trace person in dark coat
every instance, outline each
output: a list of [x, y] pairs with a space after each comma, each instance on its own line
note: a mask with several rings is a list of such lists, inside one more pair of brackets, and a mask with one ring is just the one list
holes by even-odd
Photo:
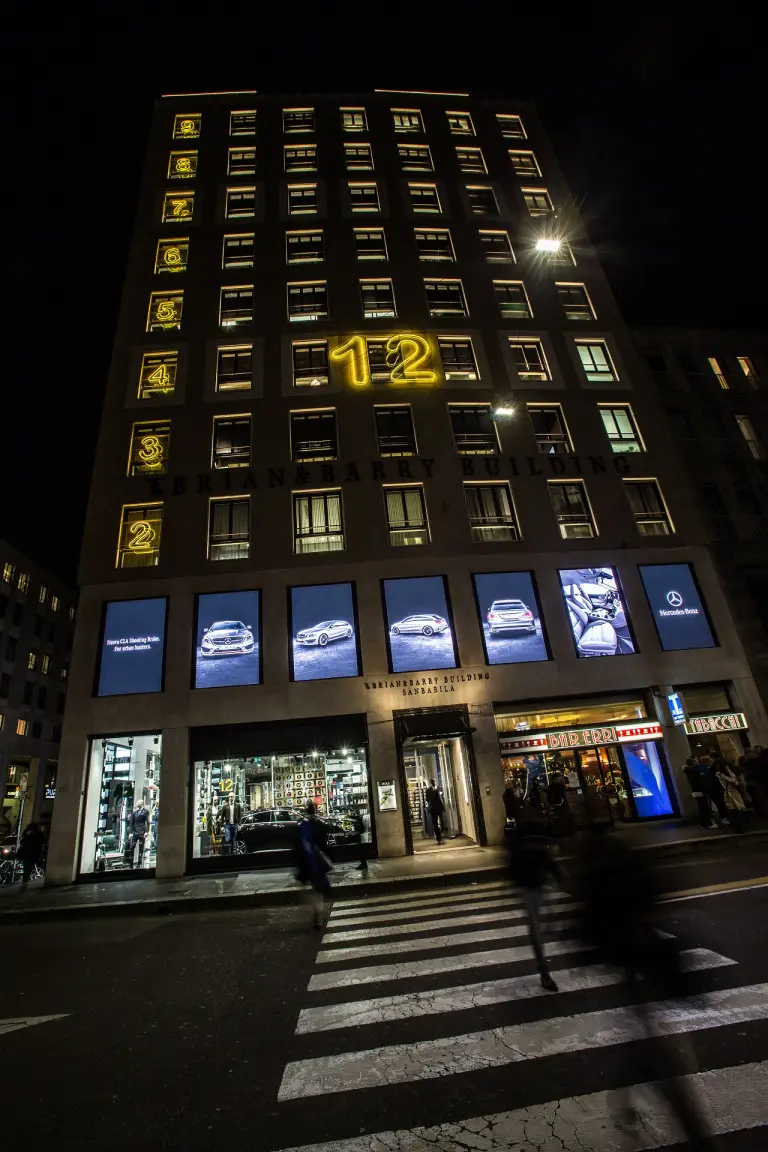
[[44, 833], [37, 823], [30, 823], [21, 835], [17, 854], [17, 858], [22, 861], [23, 869], [22, 886], [27, 887], [33, 868], [41, 863], [46, 845]]
[[511, 878], [518, 887], [526, 909], [531, 940], [542, 985], [549, 991], [558, 992], [558, 986], [551, 975], [545, 958], [540, 919], [541, 906], [546, 883], [550, 880], [560, 881], [560, 871], [550, 852], [546, 837], [542, 833], [541, 821], [532, 821], [524, 818], [526, 814], [525, 810], [520, 813], [515, 830], [508, 840]]
[[692, 794], [697, 804], [699, 819], [702, 828], [708, 829], [713, 827], [712, 812], [710, 805], [708, 792], [706, 787], [707, 783], [701, 766], [695, 756], [689, 756], [686, 760], [683, 770], [691, 789]]
[[435, 780], [431, 778], [429, 786], [426, 790], [425, 795], [425, 800], [433, 825], [436, 840], [438, 845], [442, 844], [442, 837], [445, 807], [443, 799], [435, 784]]
[[314, 928], [319, 930], [323, 927], [322, 916], [325, 896], [330, 893], [331, 888], [328, 874], [331, 868], [330, 860], [326, 854], [327, 845], [327, 831], [324, 823], [317, 818], [315, 804], [310, 800], [305, 807], [306, 816], [299, 822], [297, 829], [296, 850], [298, 866], [297, 878], [301, 884], [310, 884]]

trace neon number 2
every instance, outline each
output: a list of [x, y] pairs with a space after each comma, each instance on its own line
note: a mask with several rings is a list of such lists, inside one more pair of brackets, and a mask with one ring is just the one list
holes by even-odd
[[349, 360], [349, 380], [356, 387], [367, 387], [370, 383], [370, 368], [366, 345], [362, 336], [354, 335], [343, 344], [336, 347], [330, 353], [330, 359], [338, 364]]
[[138, 552], [142, 552], [151, 551], [156, 538], [156, 533], [148, 521], [136, 521], [130, 526], [129, 533], [132, 538], [128, 543], [128, 547], [131, 551]]
[[430, 360], [430, 347], [426, 338], [418, 334], [406, 333], [391, 337], [386, 344], [387, 351], [386, 362], [392, 369], [390, 379], [392, 383], [434, 384], [438, 377], [434, 370], [424, 367]]

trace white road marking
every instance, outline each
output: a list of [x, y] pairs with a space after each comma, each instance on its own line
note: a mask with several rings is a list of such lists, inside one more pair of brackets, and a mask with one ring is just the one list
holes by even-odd
[[[617, 1008], [546, 1019], [435, 1040], [388, 1046], [288, 1063], [278, 1095], [279, 1101], [428, 1080], [524, 1061], [647, 1039], [648, 1032], [631, 1005]], [[685, 1033], [768, 1018], [768, 984], [762, 984], [711, 992], [680, 1001], [663, 1001], [645, 1006], [656, 1029], [665, 1034]]]
[[441, 886], [430, 889], [423, 888], [404, 893], [390, 892], [384, 895], [355, 900], [341, 900], [334, 903], [334, 910], [364, 909], [382, 904], [402, 907], [405, 902], [422, 901], [433, 905], [437, 901], [444, 900], [454, 894], [466, 894], [470, 893], [478, 895], [495, 890], [510, 888], [510, 881], [504, 880], [488, 883], [481, 883], [457, 886]]
[[0, 1035], [33, 1026], [65, 1018], [72, 1014], [60, 1014], [0, 1019]]
[[[529, 930], [526, 924], [509, 927], [467, 932], [431, 938], [421, 938], [414, 940], [390, 941], [380, 944], [335, 947], [318, 952], [317, 963], [331, 963], [340, 960], [362, 959], [379, 955], [390, 955], [394, 953], [455, 947], [482, 941], [491, 941], [527, 935]], [[559, 931], [577, 927], [579, 920], [557, 920], [546, 924], [546, 931]], [[331, 940], [326, 936], [323, 940], [324, 945]]]
[[[425, 919], [423, 913], [420, 922], [359, 928], [346, 931], [336, 931], [334, 924], [332, 933], [323, 937], [322, 945], [346, 941], [360, 940], [404, 935], [446, 928], [469, 926], [474, 924], [499, 923], [511, 920], [523, 919], [526, 915], [524, 907], [508, 910], [497, 910], [477, 914], [436, 919]], [[552, 915], [575, 911], [581, 906], [577, 902], [546, 906], [542, 910], [544, 915]]]
[[[401, 904], [391, 906], [393, 910], [388, 912], [380, 907], [367, 912], [362, 911], [354, 915], [330, 913], [328, 928], [384, 922], [413, 920], [420, 918], [432, 912], [436, 915], [474, 910], [478, 911], [500, 907], [521, 905], [523, 901], [522, 896], [505, 896], [493, 892], [488, 898], [481, 900], [466, 900], [456, 903], [444, 901], [437, 905], [432, 901], [427, 902], [425, 907], [410, 905], [404, 911]], [[566, 892], [545, 895], [545, 900], [567, 896]]]

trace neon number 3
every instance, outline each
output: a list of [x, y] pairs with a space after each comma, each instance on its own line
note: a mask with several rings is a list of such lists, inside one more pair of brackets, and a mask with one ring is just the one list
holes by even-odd
[[391, 337], [387, 342], [386, 363], [393, 368], [389, 379], [394, 383], [431, 384], [436, 382], [437, 376], [434, 370], [424, 367], [430, 360], [430, 349], [428, 341], [422, 335], [407, 333]]
[[334, 349], [330, 353], [330, 359], [338, 364], [349, 360], [349, 379], [354, 386], [363, 387], [370, 385], [370, 370], [367, 349], [363, 337], [356, 335]]
[[136, 521], [130, 526], [129, 533], [132, 538], [128, 543], [128, 547], [131, 551], [138, 552], [151, 551], [156, 538], [155, 532], [148, 521]]

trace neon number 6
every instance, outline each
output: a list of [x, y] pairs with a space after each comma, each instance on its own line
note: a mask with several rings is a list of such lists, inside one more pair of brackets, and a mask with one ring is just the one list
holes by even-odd
[[356, 335], [330, 351], [330, 359], [338, 364], [349, 360], [349, 380], [352, 385], [364, 388], [370, 384], [370, 368], [366, 345], [363, 337]]
[[129, 549], [136, 552], [151, 550], [155, 540], [156, 534], [148, 521], [136, 521], [130, 526], [129, 533], [132, 538], [128, 543]]
[[387, 342], [387, 364], [393, 366], [390, 377], [391, 383], [434, 384], [437, 379], [436, 371], [422, 366], [429, 362], [431, 352], [429, 344], [425, 337], [417, 334], [405, 333], [391, 337]]

